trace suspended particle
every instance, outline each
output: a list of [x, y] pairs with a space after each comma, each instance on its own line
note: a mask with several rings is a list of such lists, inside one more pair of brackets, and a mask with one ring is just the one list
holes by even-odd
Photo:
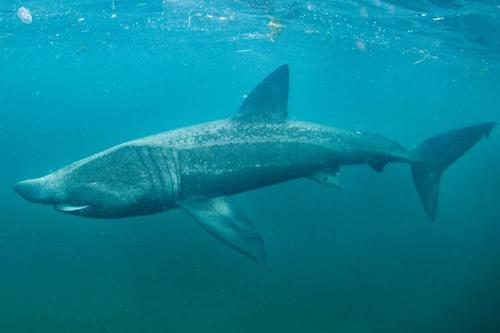
[[111, 15], [111, 19], [115, 19], [117, 16], [116, 11], [115, 0], [112, 0], [111, 3], [111, 9], [112, 13]]
[[361, 17], [365, 17], [366, 19], [369, 15], [368, 10], [366, 7], [361, 7], [359, 12]]
[[361, 51], [365, 51], [366, 49], [366, 43], [362, 40], [356, 40], [355, 43], [356, 48]]
[[18, 16], [23, 23], [27, 24], [31, 24], [32, 22], [32, 15], [29, 9], [23, 6], [19, 8], [17, 12]]

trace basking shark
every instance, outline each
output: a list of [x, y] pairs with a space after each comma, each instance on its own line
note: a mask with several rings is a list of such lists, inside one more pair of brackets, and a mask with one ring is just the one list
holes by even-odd
[[188, 213], [205, 229], [222, 242], [260, 264], [265, 263], [265, 245], [259, 233], [244, 213], [232, 199], [231, 195], [298, 178], [305, 177], [329, 186], [338, 187], [339, 167], [365, 163], [380, 173], [387, 163], [400, 162], [409, 164], [415, 185], [426, 213], [433, 220], [436, 215], [440, 179], [442, 172], [484, 136], [488, 136], [496, 123], [488, 122], [454, 130], [432, 137], [411, 150], [406, 149], [394, 141], [372, 134], [335, 128], [317, 124], [287, 119], [287, 109], [289, 86], [289, 66], [284, 65], [278, 68], [253, 89], [232, 119], [211, 122], [173, 130], [121, 144], [71, 164], [43, 177], [21, 181], [13, 187], [21, 196], [30, 201], [53, 206], [60, 212], [80, 216], [98, 218], [117, 218], [157, 213], [171, 209], [180, 209]]

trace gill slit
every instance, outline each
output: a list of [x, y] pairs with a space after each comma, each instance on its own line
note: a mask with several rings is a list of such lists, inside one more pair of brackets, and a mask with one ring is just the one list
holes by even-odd
[[155, 183], [150, 169], [146, 163], [146, 162], [139, 147], [134, 147], [139, 160], [141, 163], [148, 176], [151, 186], [151, 190], [152, 190], [155, 196], [157, 196], [157, 192], [155, 188]]
[[157, 161], [155, 153], [149, 146], [147, 149], [149, 157], [153, 166], [156, 171], [158, 180], [160, 184], [161, 188], [162, 196], [162, 202], [167, 197], [167, 193], [165, 191], [165, 181], [163, 177], [162, 176], [162, 172], [160, 167]]

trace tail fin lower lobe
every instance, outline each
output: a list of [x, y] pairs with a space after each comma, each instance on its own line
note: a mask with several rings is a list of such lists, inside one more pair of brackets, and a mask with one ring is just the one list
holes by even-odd
[[491, 131], [495, 126], [497, 122], [488, 122], [480, 124], [466, 127], [450, 131], [430, 138], [418, 145], [411, 153], [419, 162], [413, 162], [411, 165], [413, 180], [418, 192], [427, 215], [433, 220], [435, 220], [438, 201], [440, 180], [443, 172], [447, 168], [480, 140], [483, 136], [488, 137]]

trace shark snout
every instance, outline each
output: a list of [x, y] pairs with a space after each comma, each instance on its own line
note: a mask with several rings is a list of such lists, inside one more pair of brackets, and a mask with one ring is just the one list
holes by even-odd
[[30, 180], [25, 180], [18, 183], [14, 185], [14, 190], [20, 195], [27, 200], [44, 204], [50, 204], [52, 200], [46, 188], [43, 183], [40, 179], [28, 179]]

